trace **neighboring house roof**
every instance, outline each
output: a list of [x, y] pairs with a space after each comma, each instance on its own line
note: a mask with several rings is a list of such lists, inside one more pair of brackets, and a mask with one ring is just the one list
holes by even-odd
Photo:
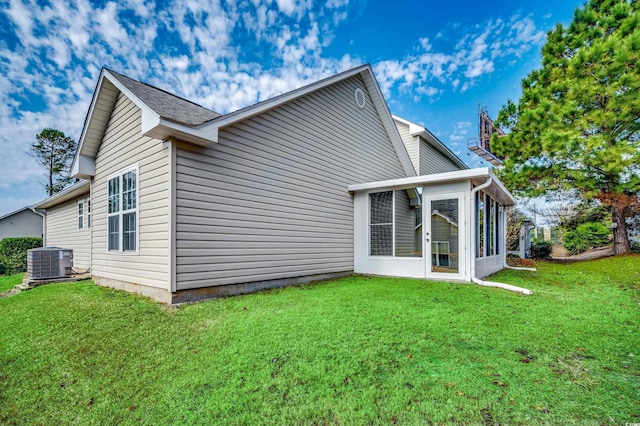
[[90, 191], [90, 181], [80, 181], [71, 186], [60, 191], [34, 205], [33, 208], [40, 209], [46, 209], [89, 193]]
[[133, 79], [111, 70], [105, 69], [114, 77], [161, 117], [179, 123], [196, 126], [221, 116], [220, 113], [210, 110], [195, 103], [148, 84]]
[[3, 220], [9, 217], [17, 214], [27, 210], [32, 212], [35, 214], [42, 216], [42, 214], [36, 211], [34, 211], [33, 207], [29, 206], [24, 207], [16, 210], [6, 214], [2, 216], [0, 216], [0, 220]]
[[284, 94], [225, 115], [219, 114], [164, 91], [103, 68], [91, 104], [79, 142], [71, 173], [73, 177], [86, 179], [95, 175], [95, 159], [109, 119], [105, 111], [111, 111], [121, 91], [141, 109], [142, 119], [141, 127], [143, 135], [163, 140], [172, 138], [202, 146], [217, 142], [219, 129], [272, 109], [338, 82], [359, 75], [363, 79], [377, 112], [398, 156], [400, 162], [407, 176], [415, 176], [415, 171], [372, 70], [371, 66], [366, 64], [332, 76]]
[[440, 217], [441, 218], [453, 226], [457, 228], [458, 227], [458, 223], [443, 213], [437, 210], [434, 210], [431, 215], [434, 216]]
[[467, 165], [440, 140], [424, 126], [410, 121], [396, 115], [392, 115], [394, 120], [409, 126], [409, 131], [412, 136], [421, 136], [426, 140], [440, 152], [462, 169], [470, 169]]

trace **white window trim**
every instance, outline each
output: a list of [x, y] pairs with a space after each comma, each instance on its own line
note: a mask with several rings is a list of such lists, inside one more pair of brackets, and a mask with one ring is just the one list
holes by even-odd
[[[85, 216], [84, 200], [78, 200], [76, 205], [77, 221], [77, 228], [78, 230], [82, 230], [86, 229], [85, 223], [85, 219], [84, 214]], [[81, 227], [80, 220], [82, 220], [82, 225]]]
[[[367, 249], [368, 257], [379, 258], [394, 258], [395, 250], [395, 191], [386, 191], [372, 192], [367, 194], [368, 201], [367, 212], [367, 220], [368, 224], [367, 237]], [[387, 223], [371, 224], [371, 194], [381, 193], [384, 192], [392, 192], [392, 223]], [[382, 225], [386, 226], [391, 225], [392, 227], [392, 255], [371, 255], [371, 226], [382, 226]]]
[[[367, 257], [373, 259], [391, 259], [404, 261], [418, 259], [423, 259], [425, 255], [424, 239], [424, 235], [422, 235], [421, 240], [423, 245], [421, 256], [396, 256], [396, 190], [388, 190], [386, 191], [375, 191], [367, 193], [367, 237], [366, 241], [367, 247]], [[392, 192], [392, 223], [371, 224], [371, 194], [381, 193], [382, 192]], [[386, 225], [384, 226], [392, 225], [392, 255], [371, 255], [371, 226], [377, 225]], [[413, 228], [417, 230], [422, 227], [423, 223], [421, 223]], [[420, 194], [422, 196], [421, 191]]]
[[[439, 259], [440, 254], [444, 255], [446, 254], [448, 257], [448, 263], [447, 267], [449, 267], [451, 263], [450, 246], [450, 242], [448, 241], [432, 241], [432, 247], [435, 245], [435, 250], [434, 252], [432, 248], [432, 257], [434, 254], [436, 259], [436, 264], [433, 266], [443, 266], [441, 265], [440, 264], [440, 257]], [[445, 247], [446, 245], [446, 253], [442, 253], [440, 251], [440, 246]]]
[[[107, 227], [106, 225], [107, 241], [106, 251], [108, 254], [129, 255], [139, 255], [139, 239], [140, 229], [139, 225], [140, 209], [140, 205], [139, 201], [140, 195], [140, 176], [138, 163], [122, 169], [108, 176], [105, 183], [107, 192]], [[125, 211], [122, 210], [123, 202], [122, 175], [135, 170], [136, 176], [136, 208]], [[135, 237], [136, 251], [123, 251], [123, 244], [124, 235], [123, 228], [123, 214], [136, 212], [136, 233]], [[117, 213], [108, 213], [108, 189], [109, 181], [117, 177], [120, 179], [119, 188], [119, 209]], [[118, 229], [119, 235], [118, 250], [109, 250], [109, 217], [116, 215], [119, 217]]]
[[84, 205], [85, 207], [84, 209], [86, 213], [85, 214], [84, 229], [91, 229], [91, 199], [87, 197], [84, 201]]

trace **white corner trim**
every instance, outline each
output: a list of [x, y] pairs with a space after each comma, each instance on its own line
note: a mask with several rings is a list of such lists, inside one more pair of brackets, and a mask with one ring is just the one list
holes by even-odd
[[168, 263], [169, 269], [168, 273], [169, 287], [169, 291], [173, 293], [177, 291], [177, 248], [176, 244], [177, 232], [176, 228], [177, 224], [177, 192], [176, 188], [177, 162], [177, 147], [175, 141], [170, 141], [168, 149], [169, 165], [169, 233]]

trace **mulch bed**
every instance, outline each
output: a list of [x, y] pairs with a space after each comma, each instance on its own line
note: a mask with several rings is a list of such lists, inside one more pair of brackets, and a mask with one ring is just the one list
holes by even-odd
[[517, 257], [507, 257], [507, 263], [509, 266], [516, 267], [528, 267], [535, 268], [536, 266], [536, 262], [530, 259], [525, 259]]

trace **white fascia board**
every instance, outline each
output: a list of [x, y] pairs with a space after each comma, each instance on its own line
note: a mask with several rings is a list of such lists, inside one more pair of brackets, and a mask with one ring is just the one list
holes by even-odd
[[365, 70], [370, 69], [370, 65], [363, 65], [335, 75], [292, 91], [258, 103], [254, 105], [222, 116], [200, 126], [203, 131], [206, 128], [218, 129], [222, 127], [230, 125], [261, 113], [291, 101], [307, 94], [328, 86], [337, 82], [358, 74]]
[[186, 142], [205, 147], [213, 143], [218, 143], [218, 128], [206, 126], [192, 127], [161, 118], [156, 128], [146, 132], [143, 131], [143, 134], [151, 136], [156, 134], [165, 136], [156, 138], [164, 140], [173, 137]]
[[510, 192], [504, 185], [495, 175], [491, 170], [492, 169], [488, 168], [490, 173], [493, 180], [493, 184], [499, 188], [500, 192], [501, 192], [511, 201], [512, 205], [516, 205], [516, 200]]
[[418, 124], [405, 119], [394, 114], [391, 115], [394, 120], [406, 125], [409, 126], [409, 131], [412, 136], [414, 136], [418, 134], [424, 134], [426, 137], [426, 129], [425, 127]]
[[374, 190], [389, 190], [404, 189], [423, 185], [464, 180], [468, 180], [480, 178], [486, 178], [491, 176], [489, 168], [478, 168], [419, 176], [358, 184], [349, 185], [348, 190], [351, 192]]
[[432, 144], [435, 145], [438, 150], [457, 165], [468, 170], [469, 167], [459, 158], [431, 132], [427, 128], [423, 126], [400, 117], [396, 115], [393, 115], [393, 119], [399, 122], [409, 126], [409, 133], [413, 136], [420, 136]]
[[383, 111], [378, 111], [378, 113], [397, 154], [406, 176], [416, 176], [417, 174], [405, 145], [393, 120], [393, 118], [376, 78], [371, 67], [367, 66], [370, 76], [369, 80], [365, 78], [365, 82], [371, 95], [376, 94], [380, 101]]
[[476, 180], [480, 179], [485, 180], [491, 176], [492, 180], [491, 189], [502, 197], [502, 205], [515, 205], [515, 199], [488, 167], [483, 168], [477, 168], [427, 175], [373, 182], [348, 185], [348, 192], [398, 190], [412, 188], [422, 186], [426, 186], [451, 182], [468, 181]]
[[160, 120], [160, 116], [134, 94], [116, 78], [106, 70], [103, 71], [105, 77], [121, 92], [131, 100], [135, 105], [141, 109], [142, 120], [141, 127], [143, 134], [159, 124]]
[[90, 192], [90, 181], [84, 180], [69, 187], [63, 190], [32, 206], [35, 209], [47, 209], [72, 199]]
[[98, 98], [98, 94], [103, 83], [104, 75], [105, 71], [104, 68], [101, 72], [93, 94], [91, 103], [89, 109], [85, 118], [84, 126], [83, 127], [74, 158], [71, 169], [71, 177], [76, 177], [74, 171], [78, 168], [77, 163], [79, 159], [78, 158], [81, 154], [84, 146], [84, 142], [89, 123], [95, 107]]
[[88, 155], [77, 154], [74, 160], [71, 170], [71, 177], [76, 178], [84, 179], [88, 179], [95, 176], [95, 157], [87, 156]]
[[182, 140], [202, 146], [206, 146], [213, 142], [217, 142], [217, 129], [210, 129], [205, 126], [193, 127], [171, 121], [163, 118], [130, 91], [107, 71], [104, 73], [109, 77], [109, 81], [113, 83], [117, 88], [136, 104], [141, 110], [141, 133], [146, 136], [151, 136], [163, 140], [172, 137], [177, 137]]

